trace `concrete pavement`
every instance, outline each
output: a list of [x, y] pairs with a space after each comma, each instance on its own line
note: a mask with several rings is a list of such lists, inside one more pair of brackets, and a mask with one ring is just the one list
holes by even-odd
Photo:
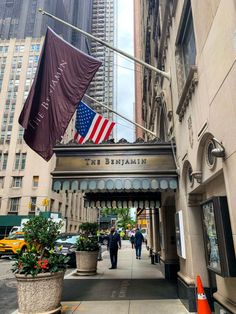
[[109, 270], [110, 264], [109, 255], [106, 250], [103, 254], [103, 260], [98, 262], [98, 266], [97, 275], [87, 277], [81, 276], [77, 276], [75, 271], [67, 275], [64, 282], [64, 286], [62, 308], [62, 314], [82, 313], [85, 314], [102, 314], [106, 313], [113, 314], [144, 314], [151, 314], [155, 313], [159, 314], [184, 314], [189, 313], [182, 304], [177, 296], [175, 283], [165, 281], [157, 265], [152, 265], [148, 256], [148, 252], [144, 245], [142, 252], [142, 259], [138, 261], [135, 257], [135, 250], [132, 250], [129, 241], [123, 241], [121, 249], [118, 254], [118, 268], [113, 270]]

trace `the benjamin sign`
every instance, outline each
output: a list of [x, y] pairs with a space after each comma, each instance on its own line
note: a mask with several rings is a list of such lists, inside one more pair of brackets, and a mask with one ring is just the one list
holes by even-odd
[[175, 169], [174, 161], [171, 155], [149, 155], [127, 156], [121, 156], [85, 156], [87, 157], [76, 156], [70, 157], [72, 156], [58, 156], [57, 159], [56, 172], [64, 171], [86, 173], [112, 173], [117, 172], [121, 173], [134, 172], [155, 172], [173, 170]]

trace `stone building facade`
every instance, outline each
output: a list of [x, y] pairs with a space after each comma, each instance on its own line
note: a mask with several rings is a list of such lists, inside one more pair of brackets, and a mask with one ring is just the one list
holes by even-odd
[[235, 192], [236, 182], [235, 172], [236, 168], [236, 112], [235, 108], [236, 94], [236, 50], [235, 46], [236, 4], [234, 0], [220, 0], [202, 1], [180, 0], [152, 1], [140, 1], [141, 11], [142, 39], [141, 43], [143, 60], [167, 72], [170, 71], [170, 81], [148, 70], [143, 69], [142, 116], [147, 128], [155, 131], [161, 140], [170, 140], [173, 144], [179, 182], [174, 199], [162, 200], [162, 207], [150, 214], [151, 237], [149, 241], [150, 248], [162, 265], [163, 271], [167, 277], [167, 269], [177, 273], [179, 297], [190, 311], [195, 311], [195, 286], [196, 276], [200, 275], [207, 293], [216, 313], [236, 313], [236, 264], [235, 260], [236, 240], [236, 196]]

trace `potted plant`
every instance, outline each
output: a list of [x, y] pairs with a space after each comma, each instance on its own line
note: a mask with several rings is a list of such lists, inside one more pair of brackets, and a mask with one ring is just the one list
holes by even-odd
[[63, 222], [58, 223], [46, 218], [42, 216], [34, 216], [24, 226], [23, 230], [25, 240], [27, 244], [27, 250], [22, 254], [18, 254], [13, 265], [12, 270], [15, 274], [17, 282], [18, 294], [18, 313], [24, 314], [29, 313], [55, 313], [59, 312], [61, 308], [61, 303], [60, 305], [62, 291], [64, 274], [68, 258], [61, 254], [57, 254], [54, 250], [56, 240], [60, 232]]
[[87, 223], [82, 223], [79, 228], [80, 230], [80, 235], [76, 243], [76, 258], [77, 274], [80, 275], [93, 275], [97, 273], [97, 264], [99, 249], [99, 243], [97, 233], [98, 229], [98, 225], [97, 223], [93, 223], [85, 222]]

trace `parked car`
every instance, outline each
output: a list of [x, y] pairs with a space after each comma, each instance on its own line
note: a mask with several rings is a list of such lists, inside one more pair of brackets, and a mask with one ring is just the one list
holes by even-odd
[[24, 233], [22, 232], [17, 232], [1, 240], [0, 241], [0, 257], [4, 255], [16, 255], [19, 253], [21, 254], [26, 250], [27, 246], [27, 245], [24, 239]]
[[100, 234], [99, 237], [99, 243], [103, 245], [107, 245], [108, 243], [108, 237], [110, 237], [106, 234]]
[[67, 256], [71, 258], [70, 259], [68, 262], [68, 265], [75, 268], [76, 266], [75, 246], [75, 244], [78, 238], [79, 238], [79, 234], [61, 233], [63, 234], [60, 234], [56, 242], [56, 246], [55, 248], [58, 253], [58, 254], [62, 254]]

